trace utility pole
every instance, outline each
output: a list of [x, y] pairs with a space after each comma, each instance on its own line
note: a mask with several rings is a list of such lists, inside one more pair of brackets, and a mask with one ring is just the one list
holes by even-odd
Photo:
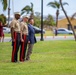
[[10, 15], [10, 0], [8, 2], [8, 27], [9, 27]]
[[44, 40], [43, 37], [43, 0], [41, 0], [41, 39], [39, 40], [43, 41]]

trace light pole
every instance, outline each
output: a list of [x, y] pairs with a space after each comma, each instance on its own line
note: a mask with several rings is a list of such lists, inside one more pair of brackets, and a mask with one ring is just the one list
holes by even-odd
[[39, 40], [43, 41], [44, 40], [43, 37], [43, 0], [41, 0], [41, 39]]
[[10, 15], [10, 0], [9, 0], [8, 5], [8, 27], [9, 27]]

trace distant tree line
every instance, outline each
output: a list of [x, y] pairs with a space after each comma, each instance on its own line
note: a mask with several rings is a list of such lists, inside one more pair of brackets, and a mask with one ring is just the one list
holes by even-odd
[[[47, 15], [45, 19], [44, 17], [43, 24], [43, 25], [50, 26], [55, 26], [56, 25], [54, 19], [52, 15], [48, 15], [48, 17]], [[35, 26], [40, 27], [41, 25], [41, 17], [36, 15], [34, 17], [35, 22]]]

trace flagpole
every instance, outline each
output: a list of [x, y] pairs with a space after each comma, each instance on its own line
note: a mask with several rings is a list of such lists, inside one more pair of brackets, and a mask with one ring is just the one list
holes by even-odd
[[43, 37], [43, 0], [41, 0], [41, 39], [39, 40], [43, 41], [44, 40]]
[[9, 0], [8, 5], [8, 27], [9, 27], [10, 15], [10, 0]]

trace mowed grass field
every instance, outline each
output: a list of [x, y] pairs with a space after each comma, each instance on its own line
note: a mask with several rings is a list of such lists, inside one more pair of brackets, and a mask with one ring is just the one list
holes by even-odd
[[31, 56], [31, 59], [29, 61], [14, 63], [11, 62], [11, 50], [12, 52], [11, 47], [12, 49], [11, 44], [10, 42], [6, 43], [0, 43], [0, 75], [76, 75], [76, 42], [74, 41], [68, 40], [70, 41], [38, 41], [34, 46], [33, 52]]

